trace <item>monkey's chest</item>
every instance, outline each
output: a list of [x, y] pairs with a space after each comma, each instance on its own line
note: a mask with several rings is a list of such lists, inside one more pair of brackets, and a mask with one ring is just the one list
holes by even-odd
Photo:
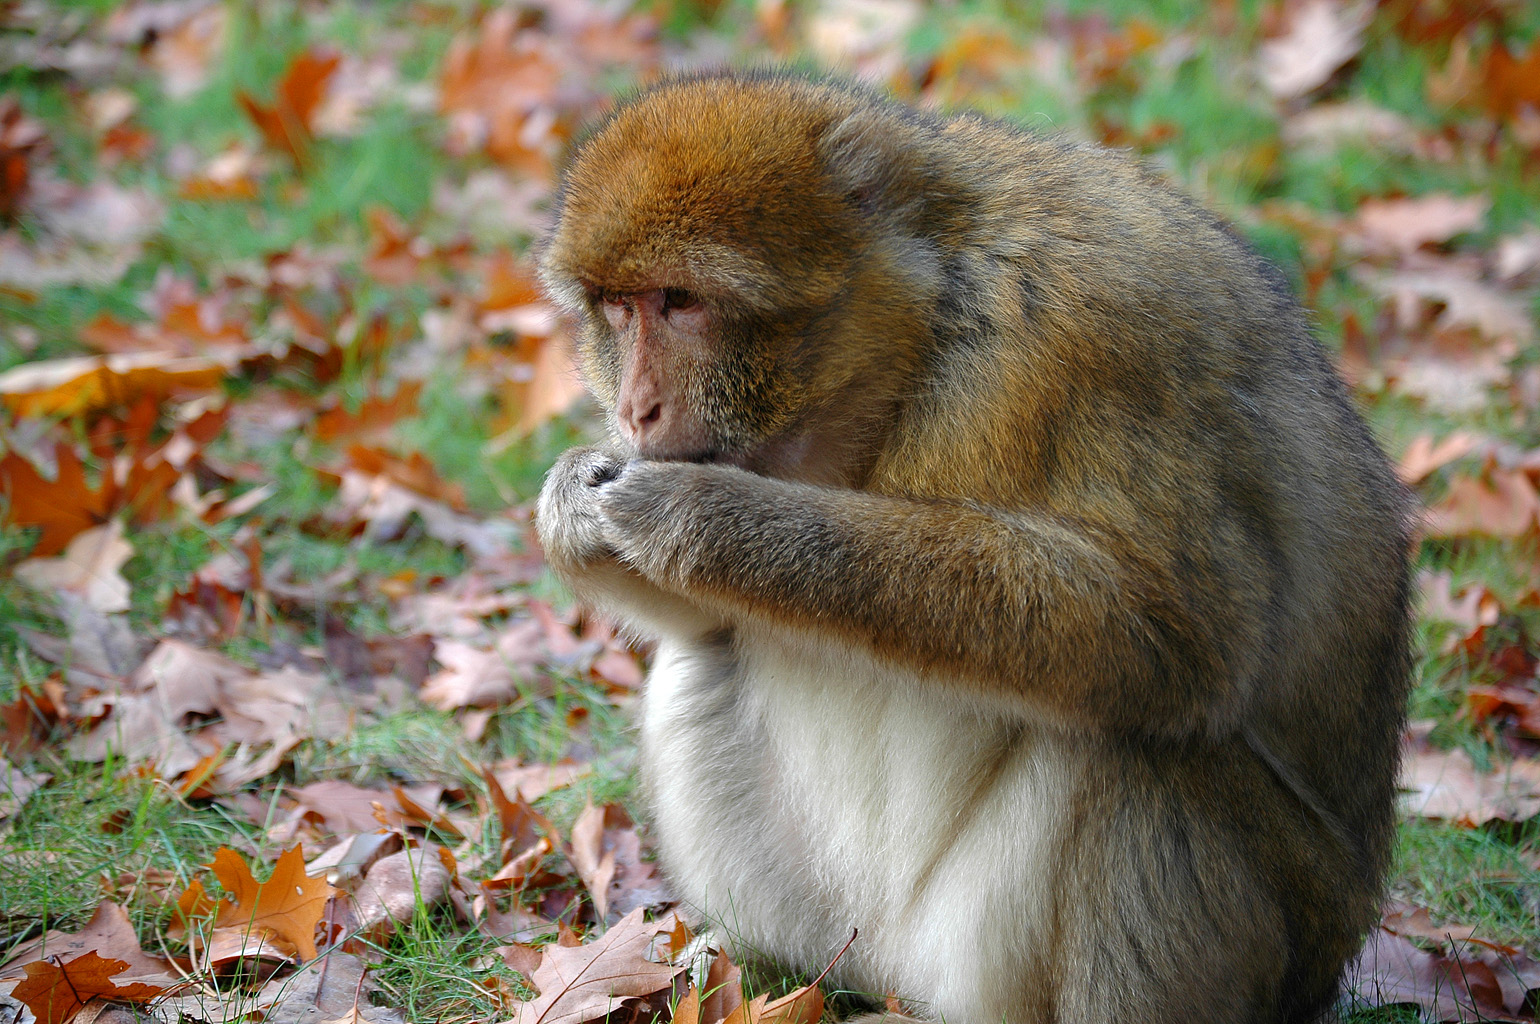
[[975, 902], [977, 892], [995, 892], [1017, 928], [1037, 918], [1036, 907], [1025, 906], [1046, 856], [1063, 767], [1045, 737], [953, 698], [933, 680], [909, 679], [854, 652], [742, 644], [727, 649], [662, 644], [644, 697], [643, 767], [664, 865], [680, 894], [775, 957], [809, 963], [825, 960], [860, 926], [874, 982], [900, 968], [916, 935], [956, 926], [956, 899]]

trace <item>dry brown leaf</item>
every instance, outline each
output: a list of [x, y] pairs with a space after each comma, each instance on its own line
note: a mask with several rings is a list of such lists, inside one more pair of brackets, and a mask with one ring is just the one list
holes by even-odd
[[1447, 193], [1433, 193], [1415, 198], [1382, 200], [1370, 199], [1360, 204], [1352, 226], [1353, 234], [1370, 250], [1406, 254], [1425, 244], [1446, 242], [1457, 235], [1478, 230], [1483, 226], [1491, 201], [1485, 194], [1460, 198]]
[[588, 802], [574, 823], [571, 831], [570, 858], [593, 902], [596, 920], [603, 922], [607, 918], [609, 888], [616, 871], [614, 850], [602, 850], [605, 818], [605, 809]]
[[1540, 517], [1540, 494], [1523, 471], [1492, 467], [1480, 477], [1458, 476], [1452, 481], [1445, 497], [1427, 509], [1424, 516], [1424, 534], [1430, 537], [1460, 537], [1471, 536], [1522, 537], [1536, 530]]
[[1521, 116], [1526, 110], [1533, 111], [1540, 110], [1540, 39], [1533, 40], [1527, 52], [1517, 57], [1512, 54], [1505, 39], [1499, 37], [1491, 48], [1484, 64], [1482, 99], [1488, 110], [1501, 117], [1514, 118]]
[[550, 679], [535, 669], [545, 658], [544, 630], [533, 618], [510, 622], [498, 635], [491, 649], [455, 640], [442, 639], [435, 642], [434, 657], [444, 668], [426, 681], [419, 694], [424, 702], [446, 711], [466, 707], [495, 707], [525, 695], [534, 697], [550, 695]]
[[1437, 943], [1444, 949], [1473, 938], [1477, 931], [1474, 927], [1459, 925], [1436, 925], [1427, 909], [1393, 900], [1383, 915], [1380, 926], [1390, 933], [1411, 938], [1421, 938]]
[[165, 991], [162, 987], [143, 983], [119, 984], [112, 979], [129, 967], [123, 960], [105, 958], [94, 952], [88, 952], [71, 959], [57, 962], [34, 962], [25, 966], [27, 977], [12, 990], [11, 997], [26, 1005], [36, 1017], [38, 1024], [65, 1024], [92, 1000], [99, 999], [142, 1004], [150, 1002]]
[[1332, 0], [1310, 0], [1289, 9], [1287, 30], [1283, 36], [1263, 44], [1258, 55], [1258, 73], [1264, 85], [1275, 98], [1286, 100], [1301, 97], [1327, 82], [1336, 71], [1356, 56], [1363, 44], [1362, 34], [1373, 14], [1373, 5], [1365, 3], [1339, 3]]
[[1282, 127], [1282, 138], [1286, 145], [1297, 147], [1330, 150], [1343, 145], [1359, 145], [1394, 153], [1411, 154], [1416, 150], [1418, 141], [1415, 126], [1403, 115], [1360, 99], [1351, 99], [1340, 102], [1316, 104], [1287, 118]]
[[382, 942], [394, 931], [396, 926], [412, 919], [419, 907], [430, 910], [448, 898], [451, 876], [435, 844], [425, 844], [421, 847], [401, 851], [382, 858], [370, 867], [354, 893], [354, 903], [359, 929], [373, 941]]
[[500, 820], [505, 855], [512, 856], [534, 849], [544, 852], [558, 848], [561, 844], [561, 835], [551, 822], [516, 792], [510, 796], [505, 792], [495, 776], [489, 771], [484, 770], [483, 775]]
[[703, 994], [700, 1005], [701, 1015], [706, 1024], [715, 1024], [730, 1017], [744, 1005], [740, 968], [732, 962], [725, 952], [718, 952], [707, 971], [702, 990]]
[[51, 931], [15, 950], [10, 960], [0, 968], [0, 977], [16, 976], [23, 965], [47, 959], [71, 961], [86, 953], [93, 953], [124, 965], [111, 973], [118, 984], [141, 983], [157, 987], [169, 987], [177, 983], [178, 978], [168, 961], [145, 953], [127, 913], [113, 901], [102, 901], [89, 921], [77, 933]]
[[672, 926], [671, 919], [647, 924], [640, 909], [618, 922], [594, 942], [574, 947], [548, 946], [531, 980], [539, 992], [538, 998], [520, 1005], [512, 1024], [580, 1024], [601, 1019], [630, 999], [649, 996], [671, 988], [675, 978], [685, 970], [685, 965], [658, 964], [646, 958], [654, 936]]
[[1490, 774], [1478, 772], [1468, 754], [1459, 748], [1447, 751], [1413, 749], [1405, 752], [1399, 786], [1403, 790], [1402, 805], [1406, 812], [1420, 817], [1452, 821], [1470, 827], [1478, 827], [1494, 820], [1524, 822], [1540, 813], [1540, 762], [1524, 759], [1515, 760]]
[[1528, 343], [1534, 339], [1535, 328], [1521, 300], [1517, 297], [1456, 272], [1418, 272], [1393, 273], [1369, 282], [1373, 290], [1396, 301], [1398, 322], [1405, 326], [1420, 323], [1422, 307], [1429, 304], [1443, 307], [1433, 324], [1440, 329], [1472, 328], [1485, 338]]
[[1422, 949], [1403, 937], [1375, 927], [1357, 961], [1347, 969], [1346, 983], [1350, 991], [1370, 1005], [1413, 1005], [1429, 1013], [1433, 1022], [1507, 1019], [1501, 987], [1489, 966], [1468, 955], [1453, 960]]
[[227, 375], [228, 369], [216, 360], [200, 357], [179, 357], [158, 352], [68, 358], [26, 363], [0, 374], [0, 401], [18, 416], [70, 416], [114, 406], [129, 405], [143, 397], [161, 400], [176, 394], [213, 391]]
[[505, 792], [516, 793], [524, 800], [531, 803], [551, 791], [566, 787], [577, 779], [589, 774], [591, 767], [587, 762], [564, 761], [553, 765], [526, 765], [516, 760], [498, 762], [492, 769], [492, 773]]
[[17, 579], [40, 591], [74, 594], [88, 607], [103, 613], [125, 612], [130, 608], [129, 582], [121, 575], [121, 568], [134, 553], [133, 548], [125, 539], [122, 522], [115, 519], [107, 524], [84, 531], [72, 538], [63, 553], [56, 557], [28, 559], [16, 565], [13, 571]]
[[403, 793], [417, 805], [429, 808], [436, 806], [443, 792], [442, 787], [430, 784], [389, 790], [364, 788], [341, 781], [323, 780], [288, 791], [296, 803], [307, 812], [323, 820], [327, 829], [339, 835], [401, 825], [405, 821], [397, 793]]
[[314, 140], [314, 116], [326, 92], [327, 85], [342, 59], [338, 53], [309, 48], [294, 58], [277, 85], [275, 99], [271, 106], [262, 105], [242, 90], [237, 99], [270, 146], [288, 155], [298, 168], [308, 166], [310, 148]]
[[94, 490], [86, 482], [83, 464], [73, 448], [62, 444], [56, 447], [56, 476], [51, 480], [45, 477], [27, 460], [15, 452], [7, 453], [0, 461], [0, 490], [8, 500], [7, 519], [14, 525], [43, 527], [33, 554], [40, 557], [57, 555], [80, 533], [108, 522], [113, 505], [114, 489], [108, 480]]
[[1398, 474], [1405, 484], [1413, 485], [1419, 483], [1444, 466], [1481, 449], [1488, 440], [1478, 435], [1462, 431], [1455, 431], [1440, 441], [1435, 442], [1431, 434], [1421, 434], [1410, 442], [1398, 465]]
[[280, 856], [266, 882], [257, 882], [246, 862], [233, 851], [221, 846], [209, 866], [226, 891], [234, 897], [234, 902], [221, 903], [214, 925], [216, 930], [231, 929], [247, 934], [264, 930], [292, 945], [306, 962], [316, 958], [315, 931], [324, 914], [326, 902], [338, 892], [322, 878], [311, 878], [306, 875], [300, 847], [295, 846]]
[[[16, 767], [3, 757], [0, 757], [0, 822], [19, 813], [30, 796], [53, 779], [50, 773], [25, 771]], [[0, 751], [8, 749], [10, 745], [5, 735], [6, 730], [0, 730]]]

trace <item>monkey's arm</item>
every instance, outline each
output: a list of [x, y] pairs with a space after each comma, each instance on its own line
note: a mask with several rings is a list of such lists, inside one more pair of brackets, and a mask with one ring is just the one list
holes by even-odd
[[1046, 717], [1168, 735], [1207, 729], [1227, 731], [1244, 715], [1245, 689], [1262, 647], [1255, 615], [1237, 600], [1220, 616], [1198, 615], [1195, 607], [1215, 608], [1214, 600], [1189, 602], [1185, 596], [1224, 584], [1218, 579], [1177, 579], [1139, 549], [1138, 538], [1044, 514], [1005, 514], [963, 503], [913, 500], [784, 482], [717, 465], [633, 462], [592, 490], [607, 539], [621, 560], [657, 586], [734, 621], [749, 617], [824, 634], [872, 650], [889, 660], [943, 677], [971, 681], [981, 692]]

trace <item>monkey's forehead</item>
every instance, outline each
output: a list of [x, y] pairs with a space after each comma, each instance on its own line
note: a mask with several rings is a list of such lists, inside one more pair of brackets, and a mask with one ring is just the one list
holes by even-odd
[[[580, 149], [565, 177], [557, 226], [547, 250], [547, 271], [609, 286], [710, 285], [713, 276], [736, 288], [751, 279], [768, 287], [790, 259], [803, 263], [798, 272], [818, 274], [818, 267], [805, 265], [851, 224], [844, 199], [829, 183], [820, 158], [819, 141], [854, 106], [854, 98], [837, 89], [801, 80], [710, 78], [671, 83], [648, 93], [623, 108]], [[696, 280], [657, 280], [672, 275]]]

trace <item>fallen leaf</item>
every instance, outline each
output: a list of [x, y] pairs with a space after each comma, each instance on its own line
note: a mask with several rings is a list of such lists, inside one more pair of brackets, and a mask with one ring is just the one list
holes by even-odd
[[74, 594], [88, 607], [103, 613], [125, 612], [130, 608], [129, 586], [120, 569], [133, 554], [133, 547], [125, 540], [122, 522], [115, 519], [109, 523], [83, 531], [72, 538], [60, 556], [47, 558], [30, 558], [16, 565], [13, 571], [16, 577], [33, 589]]
[[[52, 779], [52, 774], [41, 772], [28, 772], [16, 767], [0, 756], [0, 822], [17, 815], [24, 806], [28, 798]], [[9, 743], [0, 735], [0, 749], [8, 749]]]
[[1491, 467], [1480, 477], [1459, 475], [1453, 479], [1445, 497], [1426, 509], [1424, 516], [1424, 535], [1431, 537], [1462, 537], [1471, 536], [1522, 537], [1534, 531], [1540, 518], [1540, 495], [1523, 471]]
[[1535, 327], [1521, 301], [1512, 295], [1458, 273], [1407, 271], [1383, 276], [1368, 282], [1375, 291], [1394, 300], [1398, 305], [1398, 320], [1403, 324], [1417, 322], [1420, 305], [1430, 304], [1442, 307], [1433, 324], [1440, 329], [1472, 328], [1487, 339], [1527, 343], [1534, 339]]
[[1483, 965], [1469, 961], [1455, 961], [1422, 949], [1406, 939], [1381, 928], [1374, 928], [1359, 958], [1347, 970], [1346, 985], [1353, 994], [1371, 1006], [1392, 1005], [1411, 1005], [1428, 1012], [1435, 1022], [1492, 1019], [1492, 1013], [1505, 1017], [1500, 989]]
[[576, 780], [590, 773], [592, 767], [587, 763], [566, 761], [551, 765], [526, 765], [516, 760], [500, 762], [493, 766], [492, 773], [504, 791], [515, 793], [525, 801], [532, 803], [550, 791], [566, 787]]
[[308, 165], [310, 149], [314, 141], [314, 115], [324, 96], [330, 79], [342, 60], [339, 54], [318, 49], [308, 49], [293, 59], [278, 83], [273, 105], [265, 106], [243, 91], [238, 94], [238, 100], [270, 146], [288, 155], [297, 167], [303, 169]]
[[26, 363], [0, 374], [0, 400], [18, 416], [70, 416], [114, 406], [128, 405], [145, 396], [158, 400], [180, 393], [213, 391], [228, 374], [227, 366], [205, 357], [180, 357], [160, 352], [79, 357]]
[[670, 989], [675, 978], [685, 970], [685, 965], [658, 964], [646, 958], [654, 936], [672, 926], [672, 920], [646, 923], [641, 910], [634, 911], [591, 943], [574, 947], [546, 946], [543, 957], [531, 980], [539, 993], [538, 998], [520, 1005], [513, 1024], [578, 1024], [598, 1020], [619, 1009], [627, 999], [644, 997]]
[[72, 933], [52, 930], [14, 950], [11, 958], [0, 969], [0, 976], [13, 976], [22, 965], [47, 958], [57, 961], [73, 961], [86, 953], [94, 953], [122, 965], [111, 972], [118, 984], [139, 983], [162, 988], [175, 985], [179, 978], [166, 960], [145, 953], [127, 913], [115, 902], [103, 901], [97, 907], [91, 919], [78, 931]]
[[291, 944], [305, 961], [316, 958], [315, 931], [324, 914], [326, 903], [337, 891], [323, 879], [307, 877], [300, 847], [295, 846], [280, 856], [266, 882], [257, 882], [246, 862], [233, 851], [221, 846], [209, 866], [226, 891], [234, 897], [234, 901], [221, 903], [214, 929], [237, 929], [243, 933], [264, 930]]
[[114, 490], [109, 480], [94, 490], [86, 483], [83, 464], [73, 448], [62, 444], [56, 447], [56, 474], [53, 480], [46, 478], [26, 459], [12, 451], [0, 459], [0, 489], [8, 499], [7, 520], [15, 525], [43, 527], [33, 554], [40, 557], [58, 555], [78, 534], [109, 522]]
[[141, 983], [117, 984], [112, 978], [127, 969], [128, 964], [121, 960], [104, 958], [95, 952], [88, 952], [67, 961], [29, 963], [25, 968], [27, 977], [12, 989], [11, 997], [25, 1004], [36, 1017], [38, 1024], [65, 1024], [94, 998], [141, 1004], [150, 1002], [165, 991], [162, 987]]
[[1540, 762], [1518, 758], [1490, 774], [1478, 772], [1468, 754], [1459, 748], [1446, 751], [1408, 749], [1404, 754], [1399, 786], [1403, 790], [1402, 805], [1405, 812], [1420, 817], [1452, 821], [1470, 827], [1478, 827], [1494, 820], [1524, 822], [1540, 813]]
[[1440, 441], [1435, 442], [1431, 434], [1421, 434], [1410, 442], [1398, 465], [1398, 474], [1404, 483], [1411, 485], [1419, 483], [1441, 468], [1480, 449], [1486, 440], [1478, 435], [1462, 431], [1455, 431]]
[[1284, 35], [1263, 44], [1258, 55], [1258, 73], [1264, 85], [1275, 98], [1285, 100], [1301, 97], [1326, 83], [1337, 70], [1356, 56], [1363, 44], [1363, 32], [1373, 15], [1373, 5], [1365, 3], [1338, 3], [1331, 0], [1310, 0], [1288, 9], [1288, 25]]
[[398, 852], [382, 858], [370, 867], [354, 893], [354, 906], [359, 930], [376, 942], [382, 942], [401, 924], [411, 920], [420, 908], [425, 914], [447, 899], [451, 877], [434, 844], [425, 844], [419, 847]]
[[1415, 198], [1383, 200], [1373, 199], [1364, 201], [1359, 207], [1350, 229], [1353, 234], [1368, 250], [1407, 254], [1426, 244], [1445, 242], [1457, 235], [1479, 230], [1483, 225], [1492, 200], [1480, 194], [1461, 198], [1447, 193], [1433, 193]]

